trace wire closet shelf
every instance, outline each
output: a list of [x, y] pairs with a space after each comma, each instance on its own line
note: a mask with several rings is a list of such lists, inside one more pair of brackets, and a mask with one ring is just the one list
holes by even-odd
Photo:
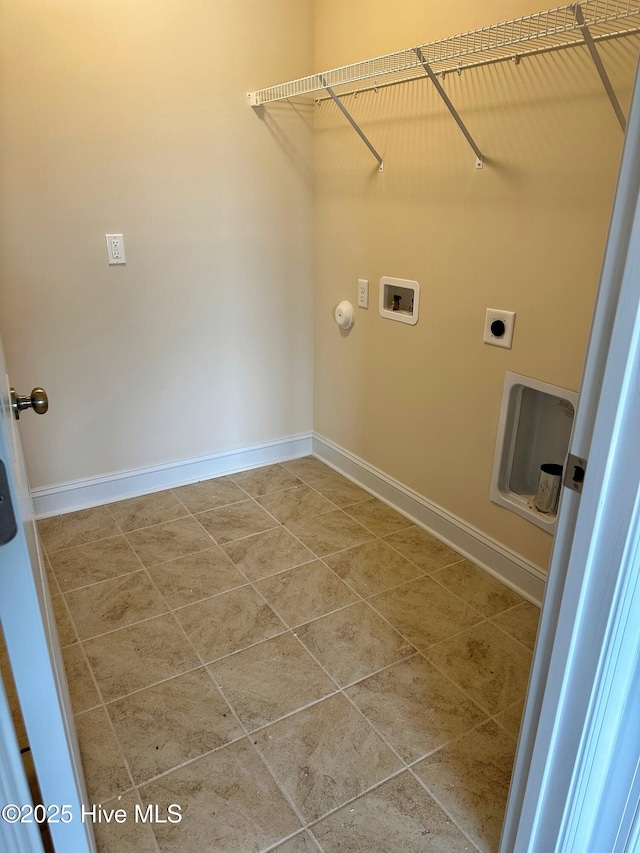
[[[292, 99], [331, 89], [361, 91], [365, 88], [405, 82], [424, 75], [417, 73], [426, 63], [435, 75], [507, 60], [518, 60], [522, 57], [585, 44], [584, 29], [586, 24], [594, 41], [606, 40], [640, 32], [640, 0], [581, 0], [581, 2], [564, 6], [446, 38], [248, 93], [251, 106], [258, 106], [275, 101]], [[367, 86], [366, 81], [376, 80], [375, 85]]]

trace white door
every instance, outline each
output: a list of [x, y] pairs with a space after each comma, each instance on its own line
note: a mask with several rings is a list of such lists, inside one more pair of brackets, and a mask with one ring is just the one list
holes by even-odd
[[571, 454], [588, 460], [582, 495], [565, 489], [560, 510], [500, 851], [504, 853], [629, 853], [640, 846], [640, 541], [640, 74], [636, 79], [611, 223], [571, 444]]
[[37, 823], [18, 824], [13, 822], [20, 813], [18, 807], [32, 802], [13, 724], [11, 712], [6, 696], [2, 679], [0, 679], [0, 805], [2, 809], [0, 820], [0, 848], [7, 853], [40, 853], [43, 849]]
[[[4, 356], [0, 341], [0, 475], [0, 562], [0, 618], [45, 810], [39, 809], [32, 815], [24, 808], [21, 817], [25, 820], [46, 817], [55, 849], [61, 853], [88, 853], [95, 850], [91, 825], [82, 821], [82, 804], [88, 804], [71, 710], [44, 565], [38, 539], [18, 429], [12, 406]], [[15, 773], [13, 778], [3, 777], [0, 797], [16, 796], [24, 787], [21, 765], [15, 762], [15, 737], [6, 728], [6, 700], [3, 693], [0, 697], [0, 726], [4, 721], [6, 737], [1, 744], [7, 757], [2, 773]], [[10, 824], [14, 809], [0, 813], [0, 839], [9, 851], [38, 850], [38, 842], [29, 823]], [[35, 417], [34, 413], [26, 411], [22, 417]], [[17, 806], [28, 805], [26, 801], [12, 803]]]

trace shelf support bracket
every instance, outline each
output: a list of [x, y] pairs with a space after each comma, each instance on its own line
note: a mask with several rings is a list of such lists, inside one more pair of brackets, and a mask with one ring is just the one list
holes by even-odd
[[626, 129], [626, 119], [618, 100], [614, 89], [603, 63], [594, 40], [588, 26], [585, 21], [584, 15], [580, 3], [575, 3], [572, 7], [576, 21], [582, 33], [584, 40], [616, 116], [624, 133]]
[[353, 117], [351, 115], [333, 90], [327, 83], [323, 74], [318, 76], [324, 88], [349, 122], [377, 161], [379, 165], [378, 171], [383, 173], [384, 169], [383, 159], [373, 146]]
[[484, 157], [465, 125], [450, 99], [428, 63], [425, 59], [421, 49], [418, 47], [413, 49], [419, 61], [427, 75], [435, 87], [438, 93], [456, 122], [476, 156], [476, 168], [481, 169], [484, 163]]

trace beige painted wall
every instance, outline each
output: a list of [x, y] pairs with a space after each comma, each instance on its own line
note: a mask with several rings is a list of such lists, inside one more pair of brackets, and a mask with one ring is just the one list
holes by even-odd
[[[22, 393], [39, 383], [48, 389], [52, 404], [47, 418], [23, 417], [21, 427], [32, 485], [39, 487], [223, 451], [309, 431], [312, 424], [311, 115], [303, 110], [275, 109], [262, 119], [246, 105], [245, 92], [267, 83], [312, 72], [313, 0], [107, 0], [0, 1], [0, 326], [12, 381]], [[127, 266], [108, 268], [104, 234], [124, 232]]]
[[[504, 374], [507, 369], [570, 389], [578, 390], [608, 225], [623, 136], [584, 48], [447, 75], [444, 86], [488, 159], [482, 172], [474, 169], [474, 155], [427, 80], [347, 98], [345, 102], [385, 159], [385, 174], [330, 102], [317, 107], [315, 145], [315, 374], [314, 429], [543, 568], [547, 563], [552, 537], [515, 514], [489, 502], [489, 488]], [[403, 2], [401, 15], [395, 0], [317, 0], [316, 5], [316, 69], [330, 68], [547, 8], [530, 0]], [[422, 288], [419, 323], [414, 327], [384, 320], [377, 311], [378, 283], [382, 275], [418, 280]], [[601, 46], [603, 58], [623, 105], [627, 107], [639, 45], [637, 37]], [[510, 351], [482, 344], [485, 308], [499, 307], [517, 312], [514, 343]], [[357, 309], [355, 327], [343, 336], [333, 321], [333, 307], [345, 297], [356, 303], [358, 277], [370, 279], [370, 309]]]
[[[244, 91], [545, 8], [536, 0], [403, 0], [401, 8], [392, 0], [158, 0], [54, 3], [0, 0], [0, 323], [12, 379], [21, 392], [41, 382], [53, 399], [49, 416], [20, 421], [33, 487], [45, 486], [222, 451], [310, 430], [313, 357], [314, 429], [541, 566], [547, 562], [551, 537], [487, 499], [504, 371], [511, 370], [574, 389], [578, 387], [623, 138], [584, 49], [447, 76], [445, 85], [488, 159], [480, 172], [463, 138], [426, 80], [364, 96], [347, 102], [385, 157], [384, 175], [331, 103], [315, 109], [315, 188], [311, 176], [311, 109], [274, 104], [259, 115], [245, 105]], [[422, 287], [421, 319], [415, 329], [381, 319], [376, 310], [377, 284], [382, 274], [417, 279]], [[638, 52], [637, 39], [603, 45], [605, 62], [625, 108]], [[484, 309], [491, 305], [517, 311], [516, 337], [511, 352], [481, 343]], [[355, 299], [357, 277], [371, 279], [371, 306], [343, 338], [331, 318], [340, 298]], [[127, 267], [108, 268], [103, 234], [124, 231]], [[315, 248], [314, 300], [312, 296], [312, 235]]]

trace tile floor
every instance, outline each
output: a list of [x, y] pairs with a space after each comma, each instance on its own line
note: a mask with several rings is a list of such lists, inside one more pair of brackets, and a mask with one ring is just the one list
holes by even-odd
[[354, 851], [365, 853], [496, 851], [538, 620], [538, 609], [313, 457], [307, 457], [39, 522], [90, 798], [106, 808], [158, 804], [162, 815], [169, 803], [182, 806], [181, 823], [95, 825], [100, 853], [167, 851], [174, 853], [276, 851], [283, 853]]

